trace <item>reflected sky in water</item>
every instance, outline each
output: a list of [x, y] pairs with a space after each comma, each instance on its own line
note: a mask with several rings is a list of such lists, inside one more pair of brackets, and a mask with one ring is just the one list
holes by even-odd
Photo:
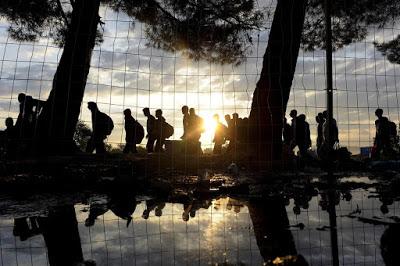
[[[29, 229], [25, 230], [14, 218], [26, 216], [18, 211], [18, 206], [14, 206], [15, 213], [0, 217], [1, 265], [48, 265], [51, 256], [74, 256], [73, 251], [65, 249], [65, 253], [61, 255], [47, 250], [46, 245], [60, 245], [64, 243], [76, 243], [83, 260], [94, 260], [97, 265], [203, 265], [227, 263], [234, 265], [262, 265], [263, 260], [289, 253], [301, 254], [310, 265], [328, 265], [332, 264], [329, 222], [329, 215], [326, 209], [327, 194], [320, 191], [317, 196], [309, 196], [305, 193], [297, 193], [295, 198], [285, 197], [265, 200], [224, 198], [188, 201], [184, 204], [178, 203], [165, 203], [161, 200], [136, 197], [136, 208], [134, 201], [126, 204], [123, 208], [107, 196], [90, 196], [86, 202], [62, 207], [69, 209], [69, 213], [75, 214], [66, 219], [65, 212], [59, 217], [47, 209], [47, 213], [24, 218]], [[380, 242], [387, 225], [374, 225], [346, 215], [352, 215], [386, 223], [394, 223], [393, 217], [399, 214], [399, 204], [377, 197], [375, 187], [368, 190], [360, 189], [338, 193], [335, 198], [337, 215], [339, 259], [341, 265], [384, 265], [381, 255]], [[80, 238], [80, 245], [68, 238], [76, 231]], [[382, 211], [382, 202], [388, 203], [386, 215]], [[126, 217], [133, 211], [132, 220]], [[45, 236], [44, 232], [51, 232], [52, 236]], [[72, 223], [64, 222], [71, 218]], [[130, 211], [125, 209], [129, 205]], [[98, 217], [89, 221], [94, 216]]]

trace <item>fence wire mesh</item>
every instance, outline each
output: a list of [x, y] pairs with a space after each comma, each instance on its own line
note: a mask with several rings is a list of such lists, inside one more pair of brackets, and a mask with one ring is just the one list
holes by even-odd
[[[150, 44], [147, 26], [122, 12], [117, 12], [104, 3], [100, 8], [102, 42], [96, 45], [92, 53], [89, 73], [79, 119], [90, 127], [92, 115], [86, 107], [88, 102], [95, 101], [100, 109], [113, 119], [115, 128], [106, 141], [110, 148], [118, 153], [125, 142], [123, 109], [130, 108], [133, 115], [142, 125], [146, 125], [146, 119], [141, 110], [148, 106], [153, 114], [156, 109], [162, 109], [164, 117], [176, 129], [171, 139], [179, 140], [183, 133], [181, 108], [184, 104], [195, 108], [200, 116], [204, 118], [206, 129], [200, 140], [204, 151], [212, 151], [215, 125], [212, 116], [217, 113], [222, 118], [226, 114], [238, 113], [240, 117], [249, 117], [253, 93], [260, 75], [277, 1], [257, 0], [254, 6], [264, 12], [265, 20], [261, 29], [250, 31], [252, 42], [242, 64], [219, 64], [190, 58], [182, 51], [171, 52], [156, 48]], [[93, 259], [99, 265], [191, 265], [195, 264], [260, 265], [268, 256], [261, 243], [273, 231], [261, 231], [251, 212], [267, 216], [280, 216], [265, 209], [255, 209], [250, 199], [210, 198], [190, 205], [196, 215], [188, 214], [188, 204], [165, 202], [160, 216], [151, 212], [148, 218], [142, 218], [147, 207], [146, 200], [137, 200], [130, 224], [110, 210], [98, 216], [92, 226], [85, 224], [93, 203], [74, 205], [83, 259]], [[395, 22], [390, 25], [368, 25], [363, 37], [335, 51], [333, 55], [334, 116], [338, 123], [340, 144], [347, 147], [353, 154], [358, 154], [361, 147], [373, 146], [375, 134], [375, 109], [382, 108], [389, 119], [399, 125], [400, 119], [398, 86], [400, 82], [399, 65], [391, 62], [377, 48], [377, 43], [385, 43], [395, 40], [400, 34], [399, 24]], [[380, 191], [380, 185], [370, 188], [336, 192], [335, 201], [337, 216], [340, 265], [384, 265], [380, 246], [385, 231], [398, 217], [397, 195], [385, 197], [386, 190]], [[17, 120], [19, 110], [18, 94], [22, 92], [41, 100], [46, 100], [53, 85], [53, 80], [63, 49], [53, 43], [51, 26], [36, 42], [20, 42], [11, 37], [8, 20], [2, 18], [0, 26], [0, 118], [3, 122], [8, 116]], [[298, 191], [287, 196], [283, 202], [289, 236], [285, 241], [291, 243], [310, 265], [328, 265], [332, 264], [329, 220], [326, 205], [326, 193], [321, 189], [316, 194], [304, 195]], [[296, 109], [299, 114], [305, 114], [311, 130], [312, 149], [316, 147], [317, 129], [315, 116], [326, 109], [326, 91], [325, 52], [322, 48], [311, 51], [300, 48], [285, 117], [290, 121], [289, 110]], [[32, 235], [23, 240], [16, 230], [15, 219], [5, 215], [0, 220], [0, 265], [50, 265], [48, 244], [43, 231], [32, 232], [43, 214], [23, 216]], [[360, 212], [373, 220], [359, 219]], [[188, 215], [188, 221], [184, 221], [183, 214]], [[145, 138], [140, 145], [145, 148]]]

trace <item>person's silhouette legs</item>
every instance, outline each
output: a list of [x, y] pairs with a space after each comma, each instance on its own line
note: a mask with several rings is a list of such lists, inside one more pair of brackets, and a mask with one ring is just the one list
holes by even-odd
[[148, 136], [148, 139], [146, 147], [148, 153], [150, 153], [154, 152], [154, 148], [155, 138], [152, 136]]
[[123, 150], [123, 153], [127, 153], [126, 154], [130, 152], [134, 153], [138, 153], [137, 152], [136, 144], [134, 143], [126, 143], [126, 144]]
[[161, 138], [158, 138], [156, 141], [155, 147], [155, 151], [157, 152], [161, 152], [163, 151], [163, 147], [165, 139]]
[[87, 143], [86, 152], [91, 154], [95, 150], [96, 150], [96, 154], [103, 154], [107, 151], [105, 149], [104, 138], [101, 136], [92, 136]]

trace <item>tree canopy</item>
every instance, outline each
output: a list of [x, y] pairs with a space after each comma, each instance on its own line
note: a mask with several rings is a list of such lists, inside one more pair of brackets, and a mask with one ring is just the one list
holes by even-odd
[[[150, 0], [146, 1], [116, 0], [99, 0], [102, 4], [110, 7], [117, 12], [124, 12], [134, 20], [145, 24], [145, 33], [150, 46], [172, 52], [181, 51], [189, 57], [196, 60], [204, 59], [214, 63], [241, 63], [249, 52], [252, 43], [251, 32], [262, 28], [265, 16], [265, 11], [255, 6], [254, 0]], [[1, 0], [0, 5], [0, 16], [5, 17], [10, 23], [9, 31], [12, 38], [21, 41], [35, 41], [46, 32], [58, 45], [63, 46], [75, 0], [34, 0], [30, 1], [16, 0]], [[338, 0], [333, 2], [333, 18], [332, 22], [334, 49], [339, 49], [354, 42], [361, 41], [367, 36], [369, 28], [375, 26], [379, 28], [394, 24], [400, 16], [400, 0]], [[324, 0], [309, 0], [308, 2], [302, 38], [302, 47], [306, 50], [325, 49]], [[400, 63], [399, 54], [399, 38], [385, 43], [376, 43], [378, 50], [388, 57], [391, 62]], [[101, 31], [98, 30], [96, 42], [102, 42]]]
[[[239, 63], [244, 60], [252, 42], [251, 35], [252, 30], [259, 29], [262, 25], [264, 15], [262, 11], [255, 8], [254, 0], [153, 0], [142, 1], [121, 0], [99, 0], [103, 5], [107, 5], [117, 12], [124, 12], [135, 20], [145, 24], [145, 32], [151, 46], [172, 52], [181, 51], [190, 58], [198, 60], [203, 59], [217, 63]], [[16, 0], [5, 0], [0, 2], [0, 15], [6, 18], [11, 24], [9, 28], [10, 35], [15, 39], [21, 41], [35, 41], [46, 32], [58, 45], [63, 46], [71, 16], [76, 0], [63, 1], [59, 0], [34, 0], [30, 1]], [[101, 41], [101, 34], [98, 30], [97, 37], [97, 43]]]
[[[373, 0], [336, 0], [332, 2], [332, 25], [333, 45], [334, 49], [339, 49], [354, 42], [363, 40], [368, 35], [368, 30], [372, 27], [382, 28], [390, 25], [394, 25], [400, 16], [400, 1], [396, 0], [383, 0], [379, 1]], [[325, 49], [325, 23], [324, 0], [309, 0], [306, 13], [306, 17], [304, 27], [302, 38], [302, 45], [305, 50]], [[394, 53], [396, 48], [395, 42], [390, 42], [382, 46], [378, 44], [378, 49], [388, 56]], [[392, 62], [392, 56], [388, 57]]]
[[397, 38], [385, 43], [376, 43], [376, 44], [378, 51], [382, 52], [382, 54], [386, 56], [390, 62], [400, 64], [400, 35], [398, 35]]
[[45, 1], [45, 0], [26, 1], [20, 0], [2, 0], [0, 3], [0, 16], [5, 18], [10, 23], [9, 32], [11, 37], [19, 41], [35, 41], [42, 36], [47, 31], [49, 31], [49, 35], [56, 43], [61, 44], [63, 41], [68, 24], [70, 12], [65, 12], [60, 1], [52, 0]]

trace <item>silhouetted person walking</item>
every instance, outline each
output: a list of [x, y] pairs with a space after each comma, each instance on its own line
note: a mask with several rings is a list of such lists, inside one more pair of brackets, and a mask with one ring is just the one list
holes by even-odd
[[36, 99], [31, 96], [21, 93], [18, 96], [18, 100], [20, 104], [19, 109], [19, 114], [17, 119], [16, 126], [18, 130], [19, 135], [23, 137], [32, 137], [33, 135], [34, 125], [41, 110], [45, 103], [46, 102]]
[[164, 151], [163, 148], [163, 147], [165, 140], [165, 133], [163, 132], [165, 128], [164, 125], [166, 121], [164, 117], [162, 115], [162, 111], [161, 109], [157, 109], [155, 113], [157, 119], [156, 122], [156, 141], [155, 150], [156, 152], [160, 152]]
[[137, 144], [139, 144], [142, 140], [144, 136], [144, 130], [142, 126], [132, 117], [130, 108], [123, 111], [125, 112], [124, 113], [125, 118], [126, 144], [123, 151], [125, 153], [133, 152], [131, 153], [137, 153], [136, 143]]
[[42, 100], [35, 99], [31, 96], [27, 95], [21, 92], [18, 96], [18, 100], [20, 104], [20, 108], [19, 109], [24, 119], [29, 119], [27, 120], [32, 121], [36, 119], [43, 107], [45, 103], [45, 101], [40, 101]]
[[147, 130], [147, 139], [148, 139], [146, 147], [148, 153], [154, 152], [154, 144], [156, 140], [156, 128], [155, 130], [156, 124], [156, 120], [154, 116], [150, 114], [150, 112], [149, 108], [145, 108], [143, 109], [143, 113], [147, 118], [147, 126], [146, 124]]
[[308, 122], [306, 122], [306, 117], [303, 113], [297, 117], [296, 126], [296, 143], [299, 149], [301, 157], [306, 157], [308, 148], [311, 146], [310, 131]]
[[333, 117], [330, 125], [328, 125], [328, 112], [324, 111], [322, 114], [323, 123], [322, 128], [322, 134], [323, 138], [322, 143], [319, 150], [318, 151], [318, 156], [321, 160], [328, 161], [332, 159], [332, 157], [336, 156], [335, 152], [334, 154], [335, 149], [335, 145], [339, 142], [338, 133], [338, 129], [337, 124], [335, 119]]
[[324, 140], [323, 133], [323, 125], [325, 121], [325, 118], [324, 118], [322, 113], [318, 113], [317, 117], [316, 115], [317, 129], [317, 139], [316, 143], [317, 147], [317, 152], [319, 151], [323, 143], [323, 138]]
[[97, 154], [105, 153], [105, 146], [104, 141], [111, 133], [114, 127], [112, 119], [107, 115], [99, 110], [95, 102], [88, 102], [88, 108], [92, 114], [92, 134], [87, 144], [86, 151], [87, 152], [92, 154], [95, 149]]
[[5, 121], [6, 128], [4, 132], [5, 134], [5, 142], [4, 144], [6, 151], [7, 158], [14, 158], [17, 151], [17, 136], [16, 127], [14, 126], [14, 122], [12, 118], [8, 116]]
[[188, 133], [189, 129], [189, 109], [186, 105], [182, 107], [183, 121], [183, 135], [181, 137], [182, 140], [186, 140], [187, 138]]
[[194, 108], [190, 108], [189, 111], [189, 119], [188, 132], [187, 136], [189, 153], [197, 153], [201, 152], [201, 145], [199, 141], [200, 141], [201, 135], [204, 131], [204, 119], [197, 115]]
[[387, 153], [392, 151], [391, 138], [391, 127], [393, 127], [391, 123], [387, 117], [383, 116], [383, 110], [379, 108], [375, 110], [375, 115], [379, 118], [375, 121], [376, 133], [376, 134], [374, 142], [375, 149], [373, 155], [374, 158], [377, 159], [380, 157], [381, 152], [383, 152]]
[[230, 140], [229, 145], [227, 149], [228, 152], [232, 152], [237, 150], [238, 136], [238, 130], [240, 126], [240, 122], [241, 122], [238, 114], [237, 113], [233, 113], [232, 116], [232, 118], [229, 125], [228, 124], [228, 129], [230, 137]]
[[225, 142], [226, 135], [228, 130], [228, 128], [220, 122], [218, 113], [217, 115], [216, 113], [213, 117], [216, 123], [215, 131], [214, 136], [213, 143], [214, 141], [214, 146], [213, 153], [216, 154], [221, 154], [222, 150], [222, 146]]
[[291, 119], [292, 137], [291, 145], [293, 149], [297, 144], [296, 141], [296, 135], [297, 127], [296, 129], [297, 123], [297, 110], [294, 109], [290, 111], [289, 116], [293, 119]]
[[204, 131], [204, 121], [201, 117], [197, 115], [195, 110], [194, 108], [190, 108], [189, 113], [189, 139], [194, 142], [198, 142], [200, 140], [201, 136], [201, 135]]
[[326, 145], [330, 148], [328, 149], [333, 149], [336, 143], [339, 142], [338, 133], [338, 128], [336, 120], [333, 117], [332, 119], [330, 127], [330, 132], [331, 136], [330, 137], [330, 142], [328, 139], [328, 112], [326, 111], [324, 111], [322, 115], [324, 120], [323, 127], [323, 134], [324, 138], [323, 141], [323, 145]]

